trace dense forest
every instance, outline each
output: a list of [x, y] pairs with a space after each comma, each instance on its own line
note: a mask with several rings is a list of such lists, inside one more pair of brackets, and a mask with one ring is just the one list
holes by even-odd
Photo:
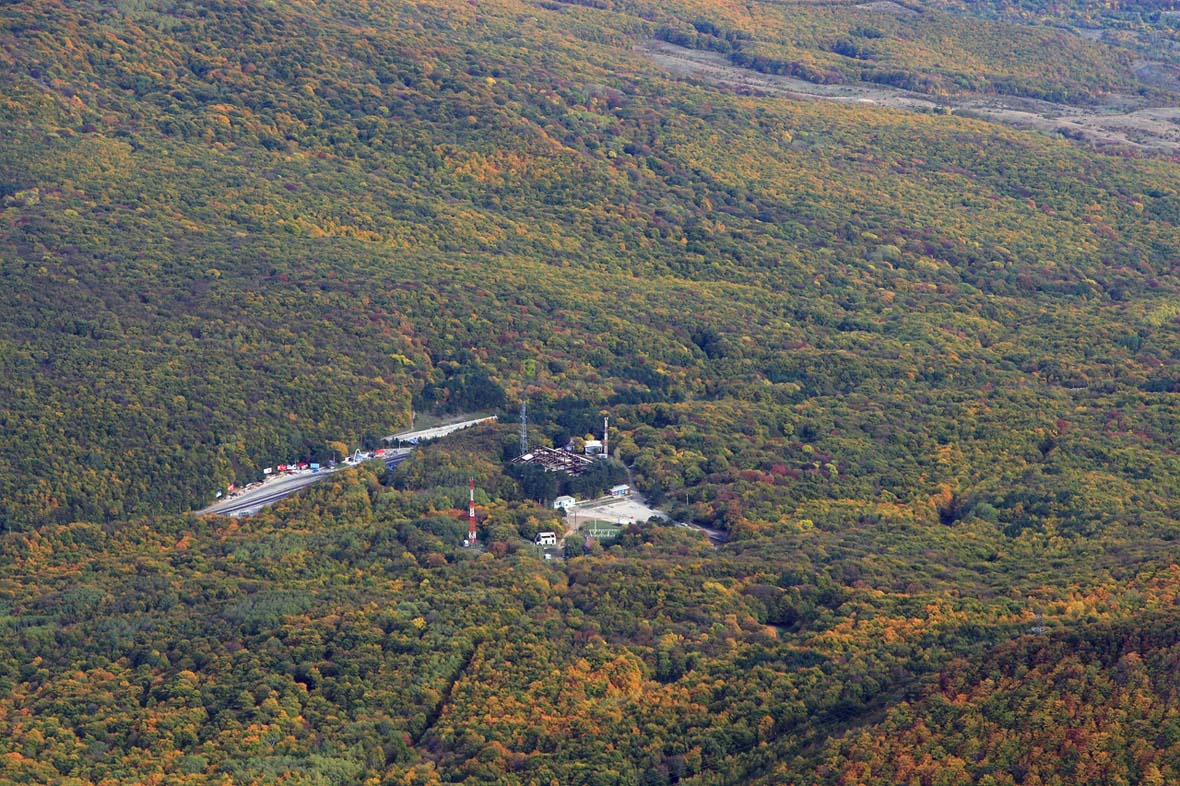
[[[548, 524], [550, 512], [515, 497], [512, 483], [491, 459], [453, 467], [450, 448], [418, 457], [439, 472], [429, 483], [407, 469], [395, 488], [361, 469], [246, 521], [158, 517], [107, 527], [85, 522], [8, 535], [3, 542], [4, 655], [0, 662], [0, 778], [11, 783], [565, 783], [1171, 783], [1180, 775], [1176, 696], [1176, 608], [1180, 574], [1166, 545], [1120, 530], [1086, 539], [1009, 540], [989, 525], [954, 528], [915, 521], [909, 510], [866, 516], [845, 509], [805, 526], [715, 549], [695, 532], [665, 527], [631, 530], [619, 544], [554, 565], [542, 562], [522, 540]], [[482, 554], [462, 548], [464, 487], [455, 470], [475, 473]]]
[[[17, 783], [580, 784], [1172, 783], [1180, 779], [1176, 681], [1180, 457], [1180, 171], [1175, 160], [947, 114], [787, 98], [671, 73], [644, 54], [652, 39], [712, 52], [743, 68], [831, 85], [884, 84], [935, 96], [966, 95], [1068, 103], [1082, 109], [1180, 106], [1177, 18], [1153, 3], [706, 3], [693, 0], [267, 2], [263, 0], [30, 0], [0, 8], [0, 592], [0, 780]], [[692, 529], [645, 525], [546, 563], [528, 543], [557, 519], [541, 500], [574, 486], [509, 470], [522, 398], [536, 445], [594, 436], [609, 413], [614, 464], [589, 489], [625, 477], [675, 521], [727, 531], [719, 548]], [[288, 458], [321, 458], [408, 427], [414, 412], [442, 413], [498, 411], [502, 421], [423, 447], [395, 471], [350, 470], [249, 520], [194, 517], [216, 491]], [[480, 548], [464, 549], [467, 478], [475, 478]]]

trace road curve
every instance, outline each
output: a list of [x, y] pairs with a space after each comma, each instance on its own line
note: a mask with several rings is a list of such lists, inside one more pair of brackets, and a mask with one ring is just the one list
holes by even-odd
[[402, 432], [385, 437], [387, 442], [437, 439], [459, 430], [487, 422], [497, 421], [497, 415], [483, 417], [421, 430]]
[[[343, 467], [335, 469], [328, 469], [270, 480], [259, 487], [231, 499], [224, 499], [197, 511], [197, 515], [244, 516], [253, 514], [265, 507], [331, 475]], [[441, 438], [454, 432], [483, 423], [497, 420], [497, 416], [491, 415], [425, 429], [402, 432], [385, 437], [386, 442], [414, 442]], [[413, 448], [399, 448], [394, 450], [392, 456], [388, 450], [383, 457], [391, 469], [406, 459]]]
[[[341, 467], [334, 469], [325, 469], [318, 472], [307, 472], [292, 476], [279, 478], [234, 498], [219, 501], [197, 512], [197, 515], [218, 515], [235, 517], [252, 515], [262, 508], [272, 504], [332, 475], [336, 472], [348, 467]], [[370, 460], [385, 460], [387, 466], [393, 468], [409, 457], [413, 449], [407, 448], [398, 451], [393, 455], [387, 454], [383, 457], [376, 457]]]

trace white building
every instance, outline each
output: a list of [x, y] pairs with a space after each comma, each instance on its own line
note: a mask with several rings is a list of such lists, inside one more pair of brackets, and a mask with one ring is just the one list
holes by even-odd
[[557, 543], [557, 538], [556, 533], [550, 531], [537, 533], [536, 544], [540, 546], [555, 546]]
[[574, 497], [565, 495], [556, 498], [553, 502], [553, 509], [567, 511], [575, 505], [576, 501]]
[[621, 484], [615, 486], [610, 489], [610, 496], [615, 497], [625, 497], [630, 493], [631, 489], [629, 485], [625, 484]]
[[603, 444], [600, 440], [587, 440], [584, 444], [584, 454], [588, 456], [597, 456], [602, 455], [604, 451]]

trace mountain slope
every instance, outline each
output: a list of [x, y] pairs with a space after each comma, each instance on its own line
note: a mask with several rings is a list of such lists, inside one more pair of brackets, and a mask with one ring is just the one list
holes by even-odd
[[[1170, 609], [1176, 597], [1177, 378], [1180, 204], [1176, 163], [950, 115], [793, 100], [669, 75], [644, 53], [655, 36], [766, 55], [765, 69], [798, 62], [853, 82], [878, 66], [933, 90], [1060, 96], [1101, 108], [1138, 90], [1132, 67], [1142, 41], [1101, 43], [917, 5], [917, 19], [871, 22], [872, 8], [678, 2], [55, 2], [36, 0], [0, 8], [0, 277], [0, 427], [0, 773], [11, 782], [697, 784], [903, 779], [910, 757], [933, 779], [1087, 773], [1080, 755], [1111, 754], [1110, 778], [1172, 778]], [[527, 544], [559, 521], [502, 468], [516, 441], [513, 410], [527, 397], [534, 443], [592, 435], [609, 412], [612, 447], [646, 497], [677, 520], [729, 530], [724, 548], [685, 528], [644, 527], [550, 565]], [[452, 412], [500, 406], [502, 422], [423, 449], [392, 476], [356, 469], [249, 521], [199, 520], [183, 512], [291, 457], [325, 458], [406, 426], [414, 411]], [[1110, 724], [1125, 697], [1145, 705], [1108, 744], [1088, 744], [1069, 715], [1020, 716], [1037, 701]], [[468, 477], [477, 480], [480, 551], [462, 548]], [[1003, 746], [1049, 742], [1055, 755], [1034, 768]], [[1145, 722], [1161, 723], [1159, 756], [1147, 756], [1131, 737]], [[1136, 22], [1167, 41], [1166, 23]], [[851, 35], [873, 52], [836, 46]], [[1132, 99], [1167, 100], [1163, 86]]]
[[[406, 421], [412, 395], [446, 376], [439, 364], [468, 350], [508, 391], [613, 401], [649, 486], [671, 491], [687, 481], [645, 444], [656, 418], [628, 402], [690, 399], [701, 412], [717, 409], [711, 440], [749, 416], [764, 424], [756, 435], [795, 472], [814, 469], [798, 449], [811, 441], [843, 473], [880, 485], [864, 435], [834, 432], [828, 413], [835, 406], [921, 426], [903, 452], [920, 466], [949, 442], [959, 451], [983, 437], [982, 454], [952, 471], [908, 469], [894, 494], [904, 499], [979, 480], [998, 454], [1024, 449], [975, 432], [935, 437], [950, 412], [995, 410], [1033, 445], [1066, 421], [1094, 434], [1114, 408], [1133, 423], [1114, 430], [1148, 463], [1131, 433], [1150, 431], [1168, 445], [1166, 418], [1152, 402], [1172, 384], [1157, 365], [1172, 352], [1167, 312], [1177, 240], [1170, 164], [1117, 160], [977, 122], [745, 98], [667, 82], [630, 46], [654, 24], [623, 13], [516, 5], [409, 7], [218, 5], [87, 6], [31, 3], [8, 7], [8, 138], [4, 153], [7, 309], [5, 396], [14, 435], [4, 450], [8, 526], [198, 505], [211, 489], [289, 456], [390, 431]], [[739, 454], [723, 436], [705, 455], [711, 465], [766, 471], [772, 461]], [[820, 497], [864, 496], [860, 483], [817, 492]], [[999, 401], [982, 386], [998, 384], [1019, 402]], [[897, 378], [912, 378], [912, 388], [881, 397]], [[700, 305], [684, 309], [676, 291], [691, 291]], [[705, 352], [693, 337], [717, 336]], [[864, 422], [866, 436], [889, 426]]]

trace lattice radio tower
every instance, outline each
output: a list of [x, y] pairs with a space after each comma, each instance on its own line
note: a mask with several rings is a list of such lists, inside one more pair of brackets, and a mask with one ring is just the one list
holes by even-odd
[[475, 546], [477, 540], [476, 519], [474, 501], [474, 482], [473, 478], [469, 478], [469, 529], [467, 543], [470, 546]]
[[527, 414], [527, 400], [522, 400], [520, 412], [520, 454], [523, 456], [528, 453]]

